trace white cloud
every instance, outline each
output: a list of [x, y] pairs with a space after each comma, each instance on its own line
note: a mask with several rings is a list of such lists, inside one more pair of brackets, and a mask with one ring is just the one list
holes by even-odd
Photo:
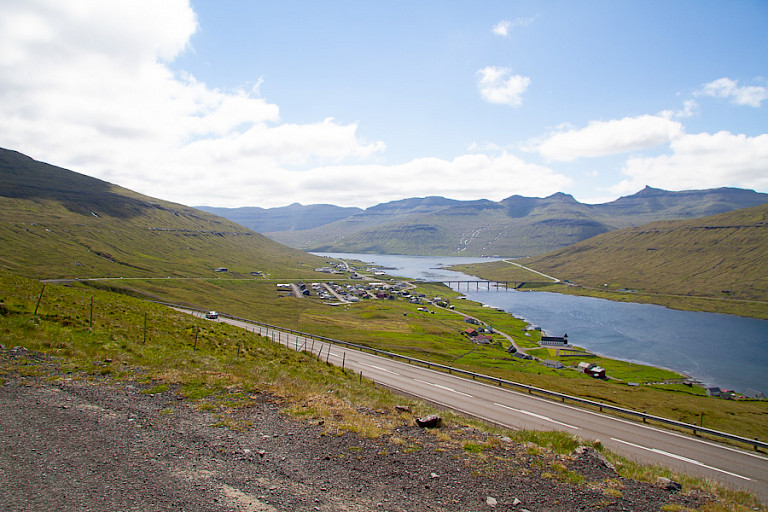
[[559, 161], [571, 161], [584, 157], [597, 157], [646, 149], [668, 143], [680, 136], [683, 130], [681, 124], [664, 116], [644, 115], [636, 117], [629, 117], [617, 120], [590, 122], [586, 127], [579, 129], [570, 129], [556, 133], [541, 141], [532, 141], [531, 146], [547, 159]]
[[492, 28], [492, 32], [497, 35], [504, 37], [508, 37], [510, 29], [513, 23], [509, 20], [503, 20], [498, 23]]
[[190, 38], [197, 29], [197, 19], [187, 0], [138, 0], [127, 2], [33, 0], [5, 6], [0, 22], [0, 140], [5, 147], [148, 194], [191, 204], [211, 203], [207, 198], [223, 187], [234, 201], [258, 204], [283, 183], [292, 181], [290, 167], [333, 164], [348, 160], [356, 162], [383, 151], [384, 143], [363, 141], [357, 135], [357, 124], [344, 124], [330, 119], [304, 124], [280, 123], [279, 108], [258, 96], [259, 76], [254, 89], [228, 91], [212, 88], [188, 75], [174, 73], [167, 64], [188, 48]]
[[676, 111], [672, 110], [665, 110], [658, 114], [665, 119], [681, 119], [693, 117], [694, 115], [698, 114], [699, 106], [696, 100], [690, 99], [683, 102], [683, 106], [682, 109]]
[[641, 157], [629, 159], [622, 172], [629, 177], [611, 189], [614, 193], [621, 194], [633, 192], [647, 185], [671, 190], [702, 189], [729, 186], [761, 190], [768, 189], [768, 133], [754, 137], [722, 131], [714, 134], [704, 133], [680, 136], [671, 143], [672, 154], [655, 157]]
[[763, 101], [768, 99], [768, 88], [760, 86], [739, 86], [737, 81], [724, 77], [705, 84], [695, 95], [704, 96], [716, 97], [730, 100], [734, 104], [745, 106], [760, 107]]
[[522, 95], [526, 90], [530, 83], [530, 78], [522, 75], [513, 75], [511, 69], [502, 67], [489, 66], [481, 69], [477, 72], [478, 82], [478, 86], [481, 96], [485, 101], [496, 104], [501, 104], [516, 107], [522, 105]]
[[[310, 172], [295, 176], [299, 188], [318, 190], [323, 188], [335, 204], [354, 205], [370, 204], [370, 176], [376, 176], [376, 196], [381, 202], [411, 197], [438, 195], [456, 199], [469, 200], [481, 198], [500, 200], [514, 194], [544, 196], [560, 191], [571, 183], [570, 178], [552, 171], [547, 167], [528, 163], [516, 156], [505, 152], [495, 157], [479, 154], [462, 155], [452, 160], [433, 158], [419, 158], [400, 165], [385, 166], [381, 165], [331, 166], [314, 169]], [[338, 183], [345, 183], [339, 188]]]
[[533, 22], [534, 18], [518, 18], [514, 20], [503, 20], [496, 24], [492, 29], [493, 33], [502, 37], [508, 37], [511, 29], [515, 27], [524, 26], [529, 24]]

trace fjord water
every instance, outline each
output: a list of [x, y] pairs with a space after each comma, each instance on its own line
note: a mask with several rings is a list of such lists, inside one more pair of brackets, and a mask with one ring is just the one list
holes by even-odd
[[[689, 375], [705, 384], [743, 392], [750, 388], [768, 394], [768, 321], [728, 315], [674, 310], [655, 305], [617, 302], [601, 299], [544, 292], [523, 292], [463, 284], [457, 289], [469, 299], [502, 309], [539, 327], [547, 334], [559, 336], [567, 333], [570, 343], [609, 357], [666, 368]], [[477, 280], [477, 278], [441, 268], [453, 264], [494, 261], [486, 258], [437, 257], [361, 254], [341, 254], [321, 253], [326, 256], [371, 262], [389, 268], [387, 274], [431, 281]]]

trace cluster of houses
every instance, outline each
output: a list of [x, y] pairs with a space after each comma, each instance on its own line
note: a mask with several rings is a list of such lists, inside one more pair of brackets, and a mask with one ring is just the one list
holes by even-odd
[[492, 340], [491, 334], [493, 334], [493, 329], [485, 326], [478, 320], [472, 317], [464, 317], [464, 322], [474, 325], [478, 327], [468, 327], [462, 333], [474, 343], [484, 345], [490, 344]]
[[398, 298], [404, 298], [410, 302], [418, 304], [423, 304], [427, 302], [425, 294], [414, 296], [406, 289], [407, 285], [403, 283], [392, 284], [377, 282], [369, 282], [343, 285], [333, 282], [313, 282], [308, 286], [304, 283], [283, 283], [277, 284], [278, 291], [290, 292], [298, 289], [298, 295], [309, 296], [315, 295], [324, 300], [333, 300], [340, 299], [347, 302], [358, 302], [364, 299], [373, 299], [394, 300]]
[[719, 387], [709, 387], [705, 388], [706, 396], [717, 397], [723, 399], [753, 399], [762, 400], [766, 398], [763, 393], [757, 391], [750, 388], [740, 395], [734, 391], [724, 390]]

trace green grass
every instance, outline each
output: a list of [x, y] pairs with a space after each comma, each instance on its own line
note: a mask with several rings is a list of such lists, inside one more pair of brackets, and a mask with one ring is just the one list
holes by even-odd
[[[63, 373], [51, 372], [50, 364], [25, 359], [1, 360], [0, 378], [6, 379], [11, 372], [23, 379], [59, 379], [65, 376], [98, 380], [104, 378], [136, 380], [146, 385], [145, 393], [163, 393], [172, 390], [197, 403], [198, 408], [212, 415], [211, 427], [242, 431], [250, 429], [249, 421], [238, 417], [231, 412], [251, 405], [256, 393], [266, 392], [278, 398], [287, 412], [307, 421], [323, 420], [326, 436], [353, 432], [365, 437], [379, 437], [412, 420], [412, 416], [434, 412], [426, 405], [393, 395], [352, 374], [322, 362], [312, 355], [295, 352], [259, 336], [222, 323], [204, 321], [133, 297], [80, 287], [46, 286], [37, 314], [33, 313], [42, 286], [38, 282], [0, 272], [3, 307], [0, 311], [0, 337], [6, 346], [19, 346], [51, 355]], [[568, 433], [520, 431], [503, 433], [518, 442], [538, 447], [538, 453], [549, 450], [566, 455], [583, 442]], [[635, 474], [652, 482], [658, 473], [670, 474], [662, 469], [648, 469], [608, 454], [626, 474]], [[496, 438], [484, 442], [470, 441], [462, 445], [467, 453], [479, 457], [499, 443]], [[583, 484], [578, 475], [557, 466], [549, 466], [552, 477], [574, 485]], [[495, 429], [450, 413], [444, 413], [444, 423], [455, 425], [469, 424], [493, 433]], [[726, 503], [756, 503], [746, 494], [729, 494], [723, 489], [707, 487], [711, 492], [728, 497]], [[404, 450], [411, 451], [420, 448], [394, 436], [392, 443], [404, 444]], [[691, 488], [710, 485], [688, 478], [685, 485]], [[413, 412], [405, 415], [394, 407], [403, 404], [409, 405]], [[362, 412], [362, 408], [375, 411], [375, 419]], [[195, 332], [198, 337], [197, 351], [193, 347]], [[147, 319], [146, 340], [144, 326], [145, 314]], [[90, 313], [91, 300], [93, 304], [93, 322]], [[172, 409], [161, 412], [172, 415]]]
[[323, 265], [323, 259], [282, 245], [223, 218], [189, 207], [145, 196], [99, 180], [33, 160], [14, 152], [0, 149], [0, 267], [34, 278], [147, 277], [221, 277], [213, 270], [223, 266], [230, 270], [229, 277], [250, 277], [251, 271], [263, 271], [267, 277], [277, 278], [289, 275], [296, 278], [317, 276], [313, 268]]
[[[555, 370], [533, 361], [523, 361], [512, 357], [506, 351], [507, 341], [500, 341], [500, 346], [473, 346], [461, 333], [468, 325], [463, 320], [463, 313], [469, 314], [511, 335], [522, 346], [535, 346], [540, 333], [533, 330], [531, 338], [524, 337], [525, 322], [509, 315], [467, 300], [456, 300], [457, 293], [444, 286], [419, 284], [418, 292], [449, 299], [460, 312], [438, 309], [434, 315], [416, 311], [417, 306], [400, 301], [368, 301], [337, 307], [329, 306], [316, 299], [278, 298], [274, 282], [222, 280], [173, 281], [172, 280], [119, 282], [136, 294], [150, 293], [154, 296], [165, 294], [166, 300], [191, 304], [204, 309], [212, 309], [296, 330], [343, 340], [513, 381], [681, 421], [698, 424], [704, 412], [704, 426], [752, 438], [765, 439], [768, 435], [768, 424], [765, 420], [768, 409], [768, 401], [724, 401], [703, 396], [703, 390], [681, 386], [627, 386], [625, 382], [659, 382], [682, 377], [668, 370], [603, 358], [589, 358], [621, 381], [600, 381], [573, 370]], [[579, 360], [562, 358], [566, 364], [577, 365]]]

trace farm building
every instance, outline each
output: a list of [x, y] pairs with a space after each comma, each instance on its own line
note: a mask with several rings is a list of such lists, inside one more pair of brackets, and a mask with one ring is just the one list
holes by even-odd
[[557, 346], [568, 345], [568, 339], [566, 333], [563, 337], [547, 336], [542, 336], [540, 344], [546, 346]]

